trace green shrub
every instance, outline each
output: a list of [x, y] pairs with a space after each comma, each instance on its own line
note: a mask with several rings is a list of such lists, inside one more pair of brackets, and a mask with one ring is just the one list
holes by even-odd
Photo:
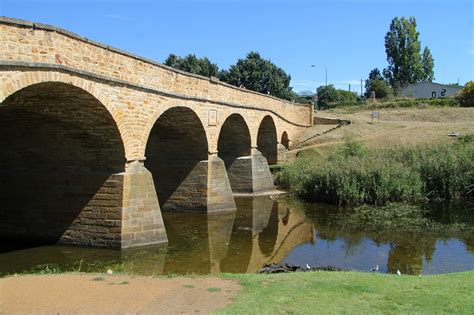
[[430, 147], [399, 147], [387, 149], [367, 150], [354, 140], [348, 139], [341, 149], [326, 158], [319, 156], [311, 156], [297, 159], [294, 163], [284, 166], [278, 182], [285, 188], [289, 188], [302, 198], [307, 200], [327, 202], [342, 205], [359, 205], [364, 203], [382, 205], [390, 201], [408, 202], [417, 200], [423, 197], [430, 199], [454, 199], [464, 197], [469, 186], [474, 185], [474, 145], [470, 144], [462, 145], [441, 145]]
[[466, 107], [470, 107], [474, 106], [474, 81], [470, 81], [465, 84], [465, 85], [463, 89], [462, 89], [457, 97], [459, 101], [461, 106]]

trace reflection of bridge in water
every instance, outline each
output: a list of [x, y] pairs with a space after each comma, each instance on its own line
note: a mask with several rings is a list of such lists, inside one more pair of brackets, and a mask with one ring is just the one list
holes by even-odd
[[[266, 263], [283, 261], [290, 251], [297, 245], [313, 241], [313, 226], [300, 211], [288, 208], [284, 203], [279, 203], [266, 196], [260, 196], [251, 198], [236, 198], [237, 212], [205, 215], [199, 214], [185, 214], [192, 215], [192, 220], [183, 220], [183, 214], [175, 213], [165, 214], [164, 218], [170, 241], [167, 250], [142, 250], [124, 251], [122, 260], [125, 268], [131, 268], [133, 272], [149, 274], [194, 273], [200, 274], [226, 272], [255, 272]], [[180, 246], [179, 250], [174, 246]]]

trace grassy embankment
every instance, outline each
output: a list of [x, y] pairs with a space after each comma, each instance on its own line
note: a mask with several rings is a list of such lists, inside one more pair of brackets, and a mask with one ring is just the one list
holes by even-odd
[[461, 137], [457, 143], [451, 144], [441, 144], [430, 146], [401, 146], [388, 148], [370, 149], [365, 149], [359, 142], [349, 139], [338, 149], [327, 155], [322, 155], [315, 151], [283, 167], [282, 171], [278, 178], [278, 182], [282, 187], [291, 189], [299, 197], [305, 200], [331, 203], [341, 205], [355, 205], [368, 204], [383, 205], [389, 202], [413, 202], [423, 199], [455, 199], [465, 197], [474, 186], [474, 145], [470, 136]]
[[474, 288], [474, 272], [417, 277], [347, 272], [309, 272], [303, 273], [268, 275], [223, 275], [227, 278], [237, 279], [244, 285], [244, 289], [238, 293], [233, 304], [218, 312], [222, 314], [290, 314], [365, 313], [416, 313], [433, 314], [446, 313], [469, 314], [474, 308], [473, 292]]
[[385, 109], [394, 108], [420, 108], [435, 107], [439, 108], [446, 107], [460, 107], [460, 103], [457, 99], [453, 98], [435, 99], [423, 99], [401, 98], [393, 98], [395, 99], [379, 100], [367, 100], [363, 103], [359, 104], [348, 104], [345, 106], [340, 106], [335, 108], [343, 108], [343, 110], [349, 112], [353, 112], [363, 110]]

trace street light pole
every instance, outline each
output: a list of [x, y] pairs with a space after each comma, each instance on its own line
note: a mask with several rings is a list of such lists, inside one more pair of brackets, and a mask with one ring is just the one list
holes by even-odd
[[327, 75], [327, 66], [323, 65], [311, 65], [312, 68], [313, 66], [313, 68], [318, 66], [320, 67], [324, 67], [325, 69], [325, 83], [326, 87], [328, 86]]

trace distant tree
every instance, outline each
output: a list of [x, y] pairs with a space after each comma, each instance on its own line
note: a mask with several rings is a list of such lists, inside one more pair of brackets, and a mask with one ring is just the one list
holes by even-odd
[[422, 80], [432, 82], [434, 79], [434, 72], [433, 67], [434, 69], [434, 60], [428, 47], [425, 47], [423, 52], [422, 59], [423, 72], [423, 76]]
[[326, 86], [321, 86], [317, 88], [317, 94], [318, 102], [317, 100], [318, 109], [327, 109], [331, 107], [331, 104], [338, 101], [339, 96], [335, 87], [331, 84]]
[[370, 71], [368, 79], [365, 80], [365, 91], [364, 96], [367, 98], [369, 98], [371, 93], [374, 89], [373, 84], [374, 80], [381, 81], [385, 80], [384, 79], [383, 76], [379, 70], [378, 68], [375, 68]]
[[235, 65], [231, 65], [229, 69], [220, 71], [218, 76], [220, 80], [236, 86], [240, 86], [250, 90], [266, 94], [270, 94], [280, 98], [290, 100], [292, 99], [291, 88], [289, 85], [291, 78], [285, 71], [268, 60], [263, 59], [258, 52], [249, 52], [245, 59], [239, 59]]
[[189, 54], [183, 58], [175, 55], [174, 54], [170, 54], [165, 61], [164, 64], [171, 67], [184, 71], [208, 77], [218, 75], [218, 66], [210, 61], [207, 57], [201, 58], [196, 57], [194, 54]]
[[466, 107], [473, 107], [474, 105], [474, 81], [470, 81], [466, 83], [464, 87], [457, 96], [457, 98], [459, 101], [461, 106]]
[[378, 99], [386, 98], [393, 94], [391, 87], [388, 85], [386, 81], [376, 79], [371, 82], [370, 91], [375, 93], [375, 97]]
[[382, 74], [381, 73], [378, 68], [374, 68], [369, 72], [369, 76], [368, 79], [371, 80], [382, 80], [384, 79]]
[[[416, 29], [416, 20], [413, 16], [408, 19], [395, 17], [390, 24], [390, 28], [385, 37], [385, 47], [387, 56], [388, 66], [383, 72], [384, 76], [390, 84], [394, 90], [398, 90], [406, 85], [422, 81], [425, 76], [425, 71], [423, 67], [422, 58], [420, 51], [420, 47], [419, 34]], [[428, 70], [433, 68], [432, 64]], [[429, 63], [428, 58], [426, 63]], [[431, 56], [431, 61], [433, 60]]]
[[346, 91], [348, 90], [336, 89], [338, 97], [337, 102], [340, 104], [349, 105], [358, 103], [357, 102], [357, 94], [354, 92]]

